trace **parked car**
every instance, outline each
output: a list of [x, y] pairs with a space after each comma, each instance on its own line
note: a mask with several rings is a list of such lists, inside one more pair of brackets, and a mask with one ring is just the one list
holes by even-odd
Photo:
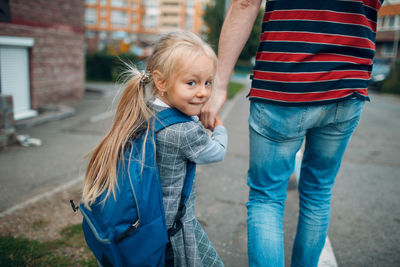
[[371, 75], [370, 88], [373, 89], [379, 90], [380, 87], [385, 79], [389, 76], [391, 69], [391, 60], [389, 59], [375, 59], [374, 58], [372, 71]]

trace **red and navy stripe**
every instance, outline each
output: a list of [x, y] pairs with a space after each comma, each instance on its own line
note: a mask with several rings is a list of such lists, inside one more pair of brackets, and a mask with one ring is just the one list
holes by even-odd
[[371, 76], [372, 62], [375, 52], [375, 40], [377, 13], [384, 0], [269, 0], [266, 4], [259, 45], [252, 77], [252, 88], [249, 94], [250, 100], [263, 100], [286, 104], [310, 104], [332, 102], [352, 96], [356, 94], [364, 98], [368, 98], [368, 84]]

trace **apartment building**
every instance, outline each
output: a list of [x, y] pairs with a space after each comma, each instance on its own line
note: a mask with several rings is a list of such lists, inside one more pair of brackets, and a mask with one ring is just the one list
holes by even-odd
[[385, 5], [381, 7], [378, 13], [377, 29], [376, 40], [376, 58], [399, 58], [398, 48], [399, 44], [400, 32], [400, 1], [384, 1]]
[[144, 42], [146, 43], [151, 42], [156, 38], [158, 34], [176, 29], [185, 29], [199, 34], [202, 30], [203, 24], [202, 18], [203, 14], [203, 10], [208, 0], [105, 0], [85, 0], [85, 23], [87, 44], [89, 51], [101, 50], [106, 46], [112, 44], [118, 44], [118, 49], [123, 50], [130, 47], [123, 44], [128, 44]]

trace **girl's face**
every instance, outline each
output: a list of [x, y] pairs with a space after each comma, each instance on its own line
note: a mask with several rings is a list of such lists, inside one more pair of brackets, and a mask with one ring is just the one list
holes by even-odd
[[209, 57], [203, 54], [198, 56], [192, 61], [185, 63], [182, 71], [176, 75], [175, 79], [171, 84], [166, 91], [159, 90], [159, 98], [171, 107], [173, 107], [190, 116], [198, 115], [200, 113], [201, 109], [211, 95], [212, 83], [215, 73], [214, 61]]

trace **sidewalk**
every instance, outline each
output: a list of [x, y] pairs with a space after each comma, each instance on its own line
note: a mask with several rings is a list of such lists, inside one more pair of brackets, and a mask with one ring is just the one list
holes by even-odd
[[[90, 119], [99, 114], [109, 111], [113, 99], [112, 95], [92, 94], [86, 94], [81, 101], [62, 103], [70, 108], [67, 109], [72, 111], [71, 116], [56, 120], [51, 117], [45, 122], [36, 123], [44, 118], [39, 117], [26, 122], [29, 127], [18, 126], [16, 134], [27, 134], [42, 141], [42, 145], [38, 147], [24, 147], [17, 145], [11, 146], [0, 152], [0, 213], [18, 204], [68, 182], [82, 175], [84, 166], [83, 158], [100, 140], [105, 134], [107, 129], [111, 123], [111, 118], [91, 123]], [[115, 92], [114, 88], [108, 89]]]

